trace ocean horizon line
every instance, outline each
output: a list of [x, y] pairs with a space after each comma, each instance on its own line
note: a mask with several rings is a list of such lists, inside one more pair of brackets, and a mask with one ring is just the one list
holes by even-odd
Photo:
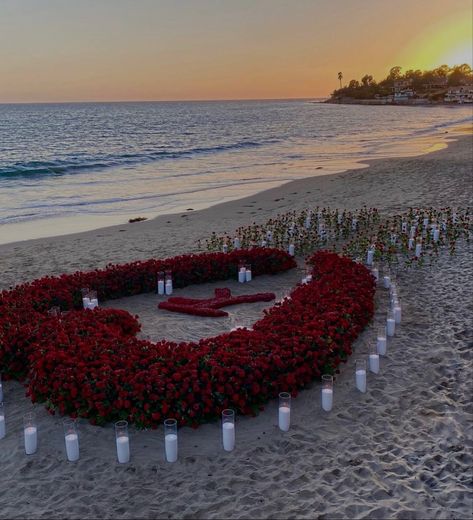
[[195, 99], [143, 100], [91, 100], [69, 101], [18, 101], [8, 102], [0, 101], [0, 106], [23, 105], [57, 105], [80, 104], [109, 104], [134, 103], [138, 104], [155, 103], [207, 103], [230, 102], [238, 102], [287, 101], [313, 101], [329, 99], [329, 95], [325, 96], [309, 97], [273, 98], [236, 98], [202, 99]]

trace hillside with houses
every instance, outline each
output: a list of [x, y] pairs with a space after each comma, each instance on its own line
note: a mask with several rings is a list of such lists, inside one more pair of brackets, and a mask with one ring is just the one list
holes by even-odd
[[340, 83], [340, 88], [334, 91], [327, 102], [334, 103], [379, 104], [398, 104], [415, 105], [438, 104], [463, 104], [468, 103], [473, 104], [473, 70], [467, 63], [451, 67], [444, 65], [433, 70], [426, 71], [416, 70], [409, 70], [403, 73], [401, 67], [397, 66], [392, 68], [386, 78], [378, 82], [370, 75], [363, 76], [360, 81], [353, 79], [346, 85], [342, 87], [343, 73], [339, 71], [338, 76]]

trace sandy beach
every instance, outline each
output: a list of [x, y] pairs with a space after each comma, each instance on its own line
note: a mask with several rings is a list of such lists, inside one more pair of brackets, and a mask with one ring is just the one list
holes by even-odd
[[[368, 375], [368, 393], [357, 393], [354, 384], [355, 358], [365, 357], [387, 310], [388, 292], [380, 288], [376, 295], [376, 317], [355, 343], [355, 353], [343, 367], [335, 385], [334, 409], [329, 413], [321, 411], [319, 382], [294, 399], [291, 429], [286, 434], [277, 428], [277, 403], [271, 402], [257, 418], [237, 417], [236, 449], [228, 454], [221, 449], [220, 423], [207, 424], [196, 430], [185, 428], [179, 431], [179, 459], [174, 465], [164, 462], [163, 430], [131, 431], [132, 462], [124, 465], [117, 464], [113, 426], [99, 428], [80, 421], [80, 461], [66, 463], [61, 417], [48, 415], [40, 405], [35, 406], [39, 430], [39, 449], [35, 455], [25, 456], [22, 437], [22, 415], [33, 408], [20, 383], [4, 381], [7, 435], [0, 443], [0, 518], [347, 518], [458, 519], [473, 517], [472, 362], [473, 332], [472, 321], [473, 267], [471, 246], [461, 243], [454, 258], [444, 251], [435, 266], [415, 268], [398, 276], [403, 306], [403, 321], [381, 362], [381, 373]], [[354, 209], [367, 205], [379, 208], [383, 214], [392, 214], [414, 206], [471, 206], [473, 189], [473, 144], [471, 135], [452, 138], [448, 148], [423, 156], [375, 161], [363, 169], [295, 181], [253, 196], [204, 209], [165, 216], [148, 221], [105, 228], [78, 234], [0, 245], [1, 289], [38, 277], [103, 267], [108, 264], [197, 251], [197, 240], [207, 238], [211, 232], [226, 233], [252, 222], [262, 222], [280, 212], [319, 206]], [[233, 309], [229, 317], [219, 320], [157, 312], [155, 295], [146, 295], [107, 303], [140, 315], [144, 336], [153, 339], [193, 340], [256, 321], [267, 304], [252, 304]], [[302, 278], [300, 269], [276, 277], [262, 276], [243, 288], [235, 282], [224, 283], [237, 294], [273, 290], [279, 299]], [[175, 295], [206, 297], [220, 284], [206, 284], [176, 291]]]

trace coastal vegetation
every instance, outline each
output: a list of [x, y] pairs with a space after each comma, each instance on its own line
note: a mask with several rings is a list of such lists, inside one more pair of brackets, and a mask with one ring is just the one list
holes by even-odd
[[[425, 71], [410, 69], [404, 72], [400, 66], [392, 67], [387, 77], [380, 81], [376, 81], [372, 75], [366, 73], [359, 81], [355, 79], [350, 80], [348, 84], [337, 89], [331, 94], [330, 102], [350, 98], [354, 100], [364, 100], [386, 98], [405, 92], [406, 97], [421, 98], [433, 101], [440, 100], [442, 101], [449, 88], [473, 84], [473, 72], [471, 66], [466, 64], [452, 66], [442, 65], [432, 70]], [[344, 75], [339, 71], [338, 76], [340, 83]]]

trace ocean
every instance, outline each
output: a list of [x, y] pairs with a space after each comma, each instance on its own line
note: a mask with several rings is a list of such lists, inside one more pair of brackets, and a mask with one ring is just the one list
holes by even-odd
[[16, 241], [49, 234], [72, 232], [125, 222], [130, 218], [199, 209], [228, 200], [240, 198], [293, 180], [315, 175], [324, 175], [359, 166], [372, 159], [423, 154], [444, 141], [455, 128], [472, 124], [471, 107], [430, 106], [426, 107], [335, 105], [306, 100], [259, 101], [32, 104], [0, 105], [0, 242], [10, 241], [14, 228]]

